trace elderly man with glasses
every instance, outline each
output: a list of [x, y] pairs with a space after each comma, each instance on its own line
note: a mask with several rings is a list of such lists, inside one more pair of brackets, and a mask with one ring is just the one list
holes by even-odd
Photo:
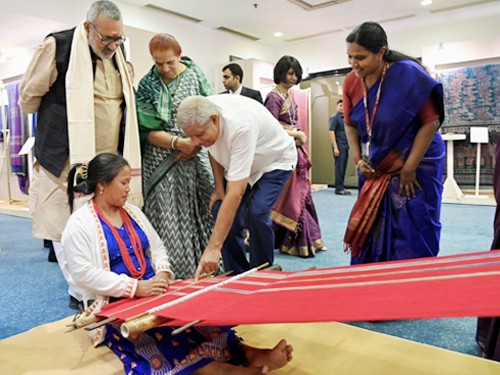
[[80, 300], [79, 291], [66, 270], [66, 264], [60, 238], [70, 212], [66, 196], [67, 176], [71, 164], [86, 162], [101, 152], [122, 153], [131, 164], [133, 172], [132, 193], [128, 201], [142, 206], [142, 197], [140, 177], [140, 150], [133, 88], [121, 46], [125, 40], [121, 12], [115, 4], [109, 1], [95, 1], [89, 7], [85, 21], [74, 28], [48, 35], [35, 52], [21, 84], [19, 105], [25, 113], [38, 113], [34, 152], [36, 159], [33, 174], [33, 183], [30, 189], [30, 200], [33, 217], [33, 236], [52, 241], [57, 260], [68, 283], [71, 301]]

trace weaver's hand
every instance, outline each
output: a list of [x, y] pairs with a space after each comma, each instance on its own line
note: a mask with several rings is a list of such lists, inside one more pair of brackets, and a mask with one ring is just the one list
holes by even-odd
[[195, 274], [195, 279], [198, 280], [202, 273], [208, 274], [217, 271], [219, 267], [221, 256], [220, 249], [212, 248], [211, 249], [210, 244], [205, 250], [201, 258]]
[[168, 289], [169, 284], [167, 280], [162, 277], [156, 277], [156, 276], [148, 280], [139, 280], [137, 289], [134, 297], [142, 298], [140, 297], [147, 297], [151, 296], [158, 295], [165, 293]]
[[168, 285], [169, 283], [169, 273], [164, 271], [161, 271], [154, 275], [153, 279], [159, 280], [157, 281], [162, 281], [167, 282]]
[[415, 187], [421, 190], [422, 188], [418, 181], [416, 177], [416, 170], [407, 170], [404, 165], [401, 170], [400, 175], [399, 195], [404, 196], [410, 199], [416, 197], [416, 192]]
[[175, 161], [186, 160], [191, 158], [197, 154], [201, 149], [201, 146], [197, 145], [189, 138], [179, 138], [176, 147], [179, 152], [178, 153], [176, 157]]

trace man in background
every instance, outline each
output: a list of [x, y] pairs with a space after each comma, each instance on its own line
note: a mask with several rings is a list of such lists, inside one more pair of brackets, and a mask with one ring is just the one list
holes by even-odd
[[242, 84], [243, 76], [243, 70], [237, 63], [231, 63], [223, 67], [222, 71], [223, 75], [223, 79], [222, 81], [226, 90], [220, 94], [233, 94], [245, 96], [252, 98], [263, 104], [263, 100], [260, 92], [243, 86]]
[[330, 119], [330, 126], [329, 130], [330, 140], [332, 146], [335, 163], [335, 194], [340, 195], [350, 195], [351, 193], [344, 188], [344, 181], [348, 159], [348, 152], [349, 148], [345, 131], [342, 99], [337, 100], [337, 111]]
[[69, 285], [70, 307], [77, 307], [82, 295], [69, 274], [60, 240], [67, 220], [70, 214], [66, 193], [68, 172], [72, 164], [87, 162], [101, 152], [122, 153], [131, 165], [133, 178], [128, 202], [142, 206], [142, 196], [140, 176], [140, 149], [133, 88], [124, 56], [120, 47], [125, 40], [121, 12], [112, 1], [95, 1], [89, 7], [85, 20], [75, 28], [50, 34], [37, 49], [23, 79], [20, 89], [20, 106], [25, 113], [38, 113], [34, 152], [36, 159], [34, 170], [32, 195], [33, 237], [52, 240], [56, 257], [62, 272]]

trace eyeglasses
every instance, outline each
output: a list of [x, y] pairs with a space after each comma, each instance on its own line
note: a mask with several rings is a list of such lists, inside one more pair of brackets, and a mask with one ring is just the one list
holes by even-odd
[[94, 29], [98, 38], [102, 44], [106, 47], [114, 43], [119, 46], [125, 42], [126, 38], [124, 35], [115, 38], [115, 37], [102, 36], [97, 30], [96, 26], [92, 23], [90, 21], [90, 24]]

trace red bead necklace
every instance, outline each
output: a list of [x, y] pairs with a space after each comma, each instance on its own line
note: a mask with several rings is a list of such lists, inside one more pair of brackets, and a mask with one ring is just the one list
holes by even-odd
[[127, 212], [122, 207], [118, 207], [122, 221], [127, 234], [130, 240], [133, 251], [139, 263], [139, 268], [136, 267], [129, 253], [123, 240], [115, 226], [109, 222], [98, 205], [94, 200], [93, 204], [95, 210], [98, 215], [109, 227], [117, 243], [124, 263], [133, 278], [137, 279], [141, 279], [144, 275], [146, 271], [146, 260], [140, 239], [135, 229]]

